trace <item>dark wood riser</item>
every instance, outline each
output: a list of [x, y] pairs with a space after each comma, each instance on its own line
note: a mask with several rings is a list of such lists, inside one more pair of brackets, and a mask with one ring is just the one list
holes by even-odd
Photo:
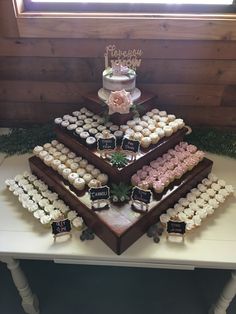
[[143, 165], [149, 164], [154, 159], [164, 154], [168, 149], [172, 148], [176, 145], [181, 141], [182, 141], [187, 131], [187, 127], [179, 130], [170, 137], [166, 137], [160, 140], [155, 146], [153, 145], [149, 150], [143, 151], [142, 150], [135, 162], [129, 164], [122, 169], [118, 169], [103, 159], [98, 155], [97, 151], [89, 149], [83, 144], [74, 136], [72, 132], [65, 131], [65, 130], [59, 127], [56, 127], [55, 130], [58, 140], [68, 147], [73, 151], [87, 160], [109, 176], [110, 181], [118, 183], [123, 182], [129, 183], [131, 177], [137, 170], [141, 169]]
[[[115, 222], [113, 226], [111, 219], [109, 224], [106, 220], [106, 215], [111, 214], [112, 210], [104, 211], [104, 217], [100, 216], [99, 213], [93, 211], [90, 205], [88, 192], [86, 192], [82, 195], [76, 191], [73, 187], [51, 168], [47, 167], [38, 157], [31, 157], [29, 160], [30, 167], [33, 173], [43, 180], [51, 189], [60, 195], [60, 198], [64, 200], [70, 207], [78, 212], [83, 218], [88, 227], [92, 228], [98, 237], [102, 239], [115, 253], [119, 255], [123, 252], [147, 231], [148, 227], [158, 221], [160, 214], [173, 205], [191, 189], [197, 185], [200, 181], [210, 173], [213, 162], [205, 158], [194, 168], [180, 179], [175, 181], [161, 194], [157, 198], [155, 195], [148, 212], [140, 215], [132, 224], [127, 223], [127, 227], [123, 225], [118, 230]], [[116, 210], [118, 212], [122, 210], [111, 204], [112, 209]], [[130, 207], [130, 203], [124, 205], [128, 210]], [[117, 218], [114, 217], [114, 222]]]

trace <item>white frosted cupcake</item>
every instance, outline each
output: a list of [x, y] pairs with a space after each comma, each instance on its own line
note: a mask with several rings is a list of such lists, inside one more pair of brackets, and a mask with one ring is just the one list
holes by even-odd
[[169, 208], [169, 210], [168, 208], [166, 212], [167, 214], [168, 215], [172, 218], [176, 216], [177, 214], [177, 210], [173, 208]]
[[46, 227], [50, 227], [51, 218], [50, 215], [42, 215], [44, 216], [40, 217], [40, 221], [43, 226]]
[[67, 214], [67, 218], [70, 220], [72, 220], [76, 218], [77, 216], [77, 212], [73, 210], [69, 211]]
[[55, 170], [57, 171], [58, 168], [61, 163], [61, 161], [57, 159], [54, 159], [51, 163], [51, 167]]
[[151, 141], [152, 142], [150, 137], [143, 137], [141, 140], [141, 147], [146, 149], [147, 148], [151, 145]]
[[160, 221], [162, 224], [166, 224], [170, 219], [170, 216], [166, 214], [162, 214], [161, 216], [160, 214]]
[[165, 134], [164, 130], [160, 128], [156, 128], [156, 131], [155, 131], [161, 139], [162, 138], [166, 135]]
[[57, 143], [58, 144], [60, 143], [56, 140], [52, 140], [51, 143], [52, 146], [55, 147], [56, 147]]
[[61, 175], [62, 175], [64, 169], [66, 169], [66, 166], [64, 164], [60, 164], [57, 169], [58, 173]]
[[41, 146], [36, 146], [33, 150], [34, 155], [39, 156], [39, 153], [45, 149]]
[[159, 135], [158, 134], [154, 132], [155, 133], [150, 134], [150, 136], [149, 136], [151, 140], [151, 142], [153, 145], [157, 144], [160, 139]]
[[65, 165], [69, 168], [71, 168], [71, 166], [74, 162], [74, 159], [67, 159], [65, 163]]
[[201, 225], [201, 221], [202, 221], [199, 215], [195, 215], [192, 219], [195, 225], [196, 226], [200, 226]]
[[208, 215], [210, 215], [214, 213], [214, 208], [210, 205], [208, 204], [204, 207]]
[[95, 168], [91, 171], [91, 175], [95, 178], [99, 177], [98, 176], [101, 172], [99, 169]]
[[73, 172], [69, 174], [68, 176], [68, 180], [72, 185], [77, 178], [78, 178], [78, 174]]
[[205, 185], [200, 183], [200, 184], [197, 185], [198, 190], [201, 192], [206, 192], [207, 188]]
[[74, 162], [70, 165], [71, 170], [74, 172], [76, 172], [79, 167], [79, 164]]
[[54, 210], [50, 212], [50, 216], [52, 220], [57, 220], [63, 218], [63, 215], [60, 210], [54, 209], [56, 210]]
[[72, 170], [69, 168], [65, 168], [62, 173], [62, 176], [67, 180], [69, 175], [71, 174]]
[[85, 169], [89, 174], [90, 172], [91, 174], [92, 170], [94, 170], [95, 166], [91, 164], [88, 164]]
[[60, 143], [59, 142], [56, 146], [56, 148], [59, 152], [60, 151], [65, 147], [64, 144]]
[[84, 179], [82, 178], [78, 178], [74, 180], [73, 185], [75, 188], [81, 191], [84, 190], [86, 183]]
[[209, 177], [207, 178], [213, 182], [217, 182], [218, 180], [218, 178], [215, 174], [211, 173], [207, 176]]
[[234, 187], [231, 185], [227, 185], [226, 184], [225, 189], [229, 194], [234, 193]]
[[45, 215], [45, 214], [44, 210], [39, 210], [41, 209], [34, 211], [34, 213], [33, 214], [36, 219], [39, 219]]
[[215, 199], [210, 199], [208, 203], [208, 204], [214, 208], [215, 209], [219, 207], [219, 202]]
[[165, 126], [163, 129], [164, 133], [165, 131], [165, 136], [168, 137], [172, 135], [173, 133], [173, 131], [171, 127], [169, 126]]
[[45, 150], [42, 150], [42, 152], [41, 150], [37, 156], [43, 161], [44, 159], [48, 154], [49, 153]]
[[85, 173], [85, 176], [84, 174], [83, 178], [87, 185], [93, 178], [92, 175], [89, 173]]
[[212, 183], [211, 188], [217, 192], [221, 189], [221, 186], [217, 183]]
[[178, 212], [178, 217], [180, 221], [184, 221], [185, 222], [188, 218], [186, 214], [187, 213], [181, 212], [179, 214]]
[[72, 226], [78, 230], [82, 230], [84, 227], [84, 222], [82, 218], [81, 217], [77, 217], [73, 219], [72, 222]]
[[84, 159], [83, 159], [79, 162], [79, 166], [82, 168], [86, 168], [87, 164], [88, 166], [88, 161]]
[[77, 170], [77, 174], [81, 177], [82, 177], [86, 174], [86, 170], [83, 168], [78, 168]]
[[205, 208], [200, 208], [197, 212], [197, 213], [201, 219], [205, 219], [207, 216], [207, 212]]
[[97, 180], [101, 182], [101, 185], [103, 185], [107, 184], [108, 180], [108, 175], [107, 175], [103, 173], [102, 173], [98, 175]]
[[50, 167], [52, 162], [54, 159], [51, 155], [46, 155], [43, 159], [43, 161], [46, 165]]
[[186, 222], [186, 230], [190, 231], [190, 230], [194, 229], [195, 225], [194, 221], [192, 220], [194, 219], [187, 219]]

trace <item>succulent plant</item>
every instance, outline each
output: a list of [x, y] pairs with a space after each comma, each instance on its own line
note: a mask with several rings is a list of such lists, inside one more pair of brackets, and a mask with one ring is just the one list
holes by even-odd
[[118, 183], [120, 184], [112, 184], [111, 189], [111, 199], [114, 203], [117, 202], [122, 202], [129, 201], [130, 199], [131, 191], [132, 187], [122, 182]]
[[111, 154], [111, 159], [110, 161], [112, 165], [118, 168], [121, 168], [127, 165], [128, 163], [128, 159], [124, 153], [120, 152], [115, 152]]

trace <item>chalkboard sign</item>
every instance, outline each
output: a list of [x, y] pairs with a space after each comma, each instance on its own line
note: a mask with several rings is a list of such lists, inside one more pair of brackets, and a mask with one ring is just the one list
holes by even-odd
[[110, 188], [107, 186], [101, 186], [103, 187], [91, 188], [89, 190], [90, 197], [92, 201], [103, 200], [108, 200], [110, 197]]
[[170, 234], [174, 234], [172, 233], [177, 234], [184, 235], [186, 231], [186, 224], [185, 222], [175, 221], [171, 221], [171, 220], [167, 222], [167, 232]]
[[132, 193], [131, 197], [133, 201], [137, 201], [147, 204], [149, 204], [151, 200], [152, 194], [153, 193], [149, 190], [143, 190], [137, 187], [134, 187], [132, 191]]
[[65, 233], [69, 233], [71, 230], [71, 224], [69, 219], [64, 219], [64, 220], [52, 222], [51, 224], [52, 230], [52, 234], [53, 232], [54, 236]]
[[136, 140], [132, 140], [127, 138], [124, 138], [122, 142], [121, 148], [124, 150], [129, 151], [136, 153], [139, 151], [140, 146], [140, 142]]
[[97, 149], [100, 150], [115, 150], [116, 148], [116, 139], [115, 137], [111, 137], [109, 138], [99, 138], [97, 142]]

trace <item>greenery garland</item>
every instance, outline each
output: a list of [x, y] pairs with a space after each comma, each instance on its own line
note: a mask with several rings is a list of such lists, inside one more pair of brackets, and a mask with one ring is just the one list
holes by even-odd
[[46, 124], [46, 125], [30, 127], [28, 128], [17, 128], [11, 129], [9, 134], [3, 135], [0, 136], [0, 152], [9, 155], [18, 154], [31, 153], [33, 149], [36, 145], [41, 145], [51, 141], [51, 140], [55, 138], [55, 135], [53, 131], [53, 126], [50, 124]]
[[221, 155], [225, 155], [236, 159], [236, 130], [223, 130], [212, 128], [193, 128], [191, 134], [187, 136], [186, 140], [190, 143], [196, 145], [199, 149], [213, 153]]
[[[36, 145], [41, 145], [48, 142], [57, 137], [54, 133], [52, 124], [46, 124], [48, 125], [30, 127], [28, 128], [21, 128], [11, 129], [11, 132], [9, 134], [0, 136], [0, 152], [8, 155], [30, 153]], [[195, 145], [200, 149], [213, 153], [224, 155], [236, 158], [236, 131], [232, 131], [222, 130], [211, 128], [193, 128], [192, 133], [186, 137], [187, 141]]]

